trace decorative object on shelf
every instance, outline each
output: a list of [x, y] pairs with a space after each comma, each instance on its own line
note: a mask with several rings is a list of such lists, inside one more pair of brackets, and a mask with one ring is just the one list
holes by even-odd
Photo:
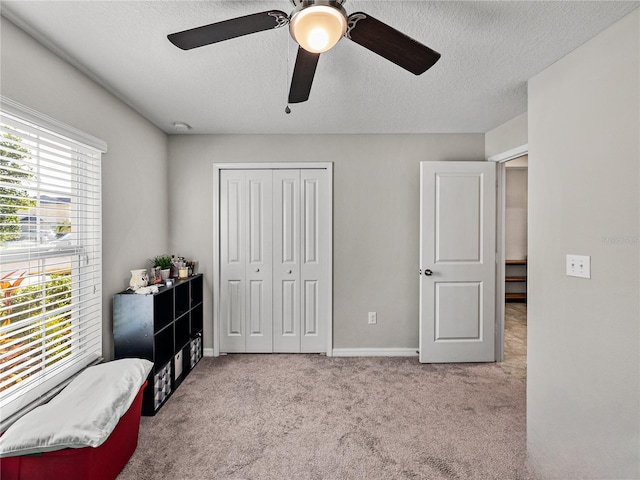
[[188, 262], [183, 258], [185, 257], [178, 257], [176, 264], [178, 271], [178, 278], [181, 279], [186, 279], [188, 276], [188, 270], [187, 266]]
[[162, 270], [170, 268], [172, 263], [172, 256], [165, 254], [161, 255], [158, 255], [151, 259], [151, 264], [152, 262], [153, 266], [157, 266], [161, 268]]
[[139, 288], [148, 286], [148, 276], [147, 269], [136, 269], [131, 271], [131, 278], [129, 283], [129, 287], [134, 290], [136, 290]]
[[161, 281], [165, 281], [169, 278], [170, 274], [170, 270], [172, 265], [172, 256], [165, 254], [153, 257], [150, 261], [154, 267], [160, 267], [161, 273]]
[[161, 268], [158, 266], [153, 266], [150, 271], [150, 283], [154, 284], [155, 285], [162, 283]]
[[187, 264], [188, 271], [188, 275], [189, 277], [195, 275], [196, 273], [196, 262], [194, 261], [188, 261]]
[[159, 289], [160, 288], [156, 285], [152, 285], [152, 286], [141, 287], [135, 290], [135, 293], [143, 295], [150, 294], [158, 293]]
[[170, 277], [171, 278], [173, 279], [178, 277], [178, 268], [176, 264], [176, 260], [174, 255], [171, 255]]
[[172, 265], [173, 263], [173, 272], [171, 276], [172, 278], [185, 279], [189, 277], [189, 273], [188, 266], [189, 262], [186, 261], [184, 257], [180, 256], [176, 257], [172, 256], [173, 258]]

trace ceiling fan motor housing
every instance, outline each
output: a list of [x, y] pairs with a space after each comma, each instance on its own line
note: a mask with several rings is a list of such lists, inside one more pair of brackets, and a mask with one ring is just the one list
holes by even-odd
[[344, 36], [347, 26], [347, 15], [345, 10], [342, 6], [345, 0], [292, 0], [295, 6], [290, 16], [289, 26], [291, 35], [300, 46], [311, 53], [321, 53], [330, 49]]

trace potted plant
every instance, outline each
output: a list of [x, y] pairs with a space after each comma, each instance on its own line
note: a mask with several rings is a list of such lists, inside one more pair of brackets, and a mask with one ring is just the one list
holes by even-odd
[[154, 267], [159, 267], [161, 270], [161, 275], [163, 281], [168, 279], [172, 262], [172, 257], [169, 255], [160, 255], [151, 259], [151, 264], [152, 263]]

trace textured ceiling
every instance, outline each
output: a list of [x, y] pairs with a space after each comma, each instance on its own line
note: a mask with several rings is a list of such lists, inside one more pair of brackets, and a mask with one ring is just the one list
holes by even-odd
[[293, 5], [287, 0], [237, 1], [1, 1], [1, 13], [79, 68], [168, 133], [176, 133], [171, 122], [184, 121], [193, 126], [191, 133], [295, 133], [436, 133], [485, 132], [526, 111], [526, 84], [527, 80], [639, 6], [640, 2], [491, 1], [382, 1], [348, 0], [344, 5], [347, 12], [364, 11], [443, 54], [441, 60], [423, 75], [416, 77], [345, 38], [334, 49], [321, 55], [309, 101], [291, 106], [292, 114], [284, 113], [296, 47], [286, 28], [259, 33], [184, 52], [167, 42], [166, 34], [238, 16], [274, 9], [290, 12]]

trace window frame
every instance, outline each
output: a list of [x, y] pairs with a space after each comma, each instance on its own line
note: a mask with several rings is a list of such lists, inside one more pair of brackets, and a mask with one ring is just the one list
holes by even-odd
[[[12, 127], [19, 125], [29, 126], [42, 134], [36, 133], [34, 138], [50, 138], [59, 139], [64, 147], [69, 149], [69, 165], [91, 168], [91, 180], [82, 180], [77, 171], [69, 170], [70, 198], [83, 200], [76, 205], [88, 204], [86, 213], [82, 207], [76, 206], [77, 225], [85, 225], [78, 230], [77, 237], [91, 232], [91, 239], [76, 238], [77, 245], [62, 246], [56, 249], [44, 249], [37, 246], [23, 250], [15, 249], [9, 254], [0, 252], [0, 264], [10, 265], [21, 261], [21, 254], [31, 262], [37, 262], [37, 275], [42, 277], [37, 284], [45, 289], [49, 281], [45, 266], [48, 259], [69, 257], [70, 272], [69, 276], [71, 300], [68, 307], [56, 308], [56, 315], [61, 312], [69, 316], [67, 320], [71, 334], [65, 335], [70, 357], [60, 362], [56, 361], [47, 366], [47, 354], [43, 354], [42, 372], [10, 387], [0, 394], [0, 407], [2, 411], [0, 431], [4, 430], [16, 419], [27, 411], [48, 400], [80, 371], [88, 366], [102, 360], [102, 253], [101, 170], [101, 155], [107, 151], [106, 142], [0, 95], [0, 124]], [[55, 315], [46, 313], [46, 298], [55, 298], [55, 294], [45, 293], [42, 298], [41, 324], [45, 325]], [[88, 349], [80, 345], [87, 342], [83, 328], [90, 328], [92, 338]], [[36, 164], [46, 163], [38, 152]], [[84, 308], [90, 309], [90, 316], [85, 313]], [[30, 151], [30, 161], [35, 154]], [[85, 157], [90, 160], [78, 160]], [[40, 192], [39, 185], [35, 190]]]

